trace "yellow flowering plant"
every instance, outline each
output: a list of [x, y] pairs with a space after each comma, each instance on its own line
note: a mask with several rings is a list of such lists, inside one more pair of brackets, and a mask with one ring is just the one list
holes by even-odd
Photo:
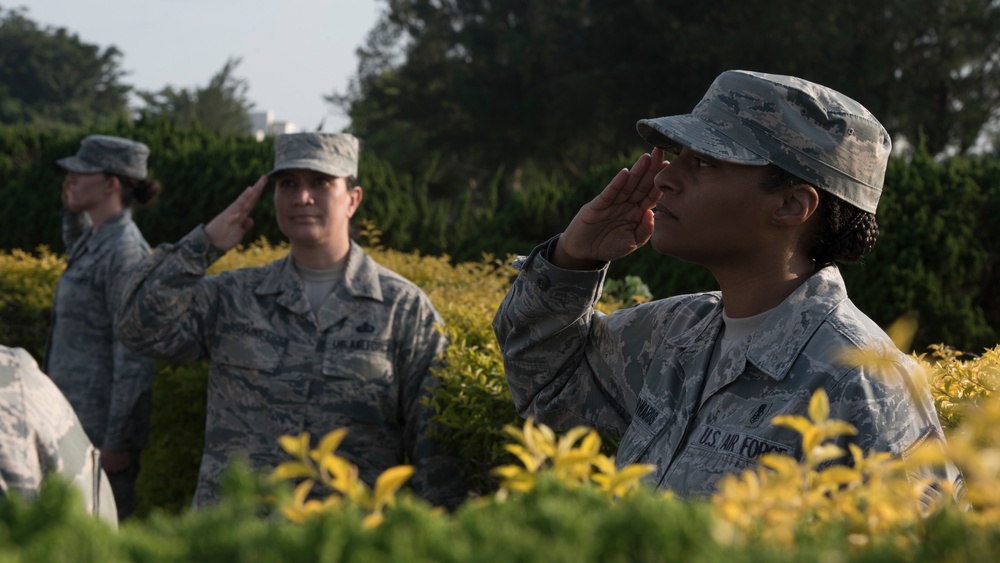
[[[874, 535], [901, 528], [914, 523], [924, 514], [923, 493], [933, 484], [931, 479], [910, 479], [906, 473], [914, 463], [883, 452], [864, 453], [855, 444], [849, 444], [847, 450], [833, 443], [837, 438], [857, 433], [852, 425], [829, 417], [829, 401], [822, 388], [811, 397], [808, 416], [778, 416], [771, 423], [789, 428], [802, 435], [803, 461], [784, 454], [766, 454], [759, 457], [759, 465], [740, 474], [723, 477], [711, 502], [720, 521], [720, 539], [731, 541], [761, 538], [787, 545], [794, 543], [798, 532], [816, 532], [823, 526], [838, 522], [847, 526], [854, 542], [865, 543]], [[830, 464], [849, 456], [851, 464]]]
[[[384, 471], [377, 479], [373, 491], [359, 478], [357, 467], [335, 453], [347, 433], [347, 429], [343, 428], [330, 432], [322, 438], [315, 449], [309, 450], [310, 436], [306, 431], [297, 436], [284, 436], [279, 439], [280, 446], [295, 459], [276, 466], [270, 478], [275, 481], [303, 479], [295, 488], [291, 501], [281, 507], [282, 513], [292, 522], [301, 522], [329, 511], [339, 509], [347, 503], [364, 510], [365, 514], [362, 524], [366, 529], [378, 526], [384, 520], [383, 511], [386, 506], [393, 506], [397, 492], [413, 474], [414, 468], [408, 465], [395, 466]], [[329, 491], [324, 500], [309, 499], [310, 493], [318, 486]]]
[[[919, 477], [926, 468], [947, 463], [946, 450], [935, 440], [902, 458], [883, 452], [864, 452], [853, 443], [845, 449], [835, 444], [838, 438], [856, 434], [856, 429], [847, 422], [829, 418], [829, 401], [824, 389], [818, 389], [811, 399], [807, 416], [776, 416], [771, 423], [789, 428], [801, 435], [803, 456], [801, 461], [784, 454], [764, 454], [757, 466], [741, 474], [724, 477], [711, 501], [722, 523], [723, 537], [749, 539], [761, 537], [787, 545], [794, 543], [796, 534], [802, 531], [815, 532], [821, 527], [836, 522], [847, 526], [853, 543], [864, 544], [874, 537], [892, 530], [898, 531], [914, 524], [923, 516], [955, 498], [952, 484], [938, 482], [933, 476]], [[901, 350], [908, 349], [917, 330], [916, 317], [903, 316], [886, 330], [896, 348], [845, 350], [840, 357], [844, 363], [863, 366], [873, 373], [887, 373], [897, 368]], [[928, 383], [928, 370], [924, 368], [905, 380], [910, 392], [919, 397]]]
[[576, 427], [559, 437], [546, 425], [536, 425], [530, 417], [524, 423], [521, 429], [507, 424], [503, 430], [517, 441], [504, 447], [520, 461], [521, 465], [512, 464], [496, 467], [492, 472], [502, 478], [499, 495], [502, 499], [510, 491], [527, 492], [534, 488], [542, 471], [549, 472], [566, 484], [573, 487], [592, 483], [613, 498], [622, 497], [638, 488], [642, 477], [653, 471], [655, 466], [646, 464], [635, 464], [617, 469], [613, 459], [601, 453], [601, 438], [595, 430], [584, 427]]
[[989, 399], [1000, 382], [1000, 346], [985, 351], [981, 356], [971, 357], [943, 344], [930, 346], [931, 353], [917, 356], [927, 369], [931, 394], [942, 425], [946, 429], [959, 427], [968, 409]]

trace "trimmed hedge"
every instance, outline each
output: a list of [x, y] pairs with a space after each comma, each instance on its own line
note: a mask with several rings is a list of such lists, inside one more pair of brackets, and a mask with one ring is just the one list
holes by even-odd
[[198, 562], [328, 561], [541, 562], [680, 562], [773, 563], [850, 561], [854, 562], [973, 563], [992, 560], [1000, 543], [1000, 527], [973, 523], [958, 511], [944, 511], [897, 535], [860, 537], [834, 522], [817, 534], [800, 534], [794, 547], [761, 542], [747, 545], [731, 541], [707, 504], [666, 499], [646, 490], [612, 504], [591, 488], [571, 488], [552, 480], [543, 480], [533, 491], [500, 500], [494, 497], [464, 504], [453, 514], [439, 514], [417, 500], [404, 496], [379, 527], [364, 530], [359, 512], [345, 509], [295, 525], [260, 510], [259, 484], [241, 470], [229, 473], [229, 491], [221, 505], [176, 516], [158, 514], [146, 522], [127, 523], [117, 531], [84, 513], [75, 492], [58, 480], [49, 481], [35, 504], [0, 499], [0, 559], [5, 561]]
[[[245, 187], [270, 170], [273, 163], [273, 138], [259, 142], [252, 138], [219, 136], [199, 128], [179, 128], [168, 121], [156, 119], [132, 125], [120, 122], [115, 128], [92, 132], [122, 136], [146, 143], [151, 149], [149, 164], [150, 176], [160, 182], [164, 189], [157, 201], [135, 211], [135, 221], [151, 246], [178, 240], [196, 225], [207, 222], [230, 203]], [[34, 249], [41, 245], [61, 250], [60, 188], [64, 173], [55, 165], [57, 159], [76, 153], [81, 139], [89, 132], [78, 131], [40, 132], [26, 126], [0, 126], [0, 187], [5, 197], [0, 200], [0, 249]], [[371, 221], [385, 231], [384, 242], [395, 248], [422, 250], [439, 254], [448, 247], [450, 203], [431, 201], [426, 184], [408, 177], [397, 178], [389, 165], [370, 153], [364, 153], [359, 164], [359, 178], [365, 193], [364, 203], [356, 216], [358, 221]], [[253, 211], [255, 226], [249, 237], [264, 237], [273, 242], [283, 240], [274, 217], [273, 199], [264, 196]]]
[[[878, 215], [882, 236], [866, 263], [843, 270], [853, 301], [883, 327], [905, 313], [917, 313], [921, 329], [913, 345], [918, 349], [942, 341], [968, 351], [985, 348], [1000, 340], [1000, 274], [996, 241], [1000, 236], [1000, 162], [994, 158], [952, 158], [939, 163], [920, 150], [912, 160], [891, 159]], [[539, 179], [513, 191], [502, 169], [487, 184], [458, 188], [459, 197], [435, 199], [426, 178], [397, 177], [390, 164], [363, 150], [358, 175], [366, 193], [355, 223], [369, 222], [381, 229], [381, 243], [392, 249], [450, 256], [456, 261], [476, 261], [485, 253], [501, 256], [524, 252], [562, 230], [582, 204], [594, 197], [629, 159], [598, 165], [573, 185]], [[121, 123], [106, 132], [145, 141], [151, 148], [151, 173], [165, 186], [159, 202], [137, 211], [135, 220], [151, 245], [175, 241], [199, 223], [207, 222], [230, 202], [241, 189], [271, 168], [273, 143], [240, 137], [220, 137], [200, 129], [178, 129], [168, 122], [155, 120], [132, 125]], [[41, 133], [26, 127], [0, 127], [0, 225], [0, 249], [34, 249], [43, 244], [60, 252], [59, 193], [61, 174], [53, 164], [56, 159], [74, 153], [84, 132], [65, 130]], [[716, 283], [705, 269], [657, 254], [648, 246], [612, 265], [611, 277], [639, 276], [657, 297], [715, 289]], [[249, 237], [280, 241], [271, 198], [264, 197], [253, 213], [256, 225]]]

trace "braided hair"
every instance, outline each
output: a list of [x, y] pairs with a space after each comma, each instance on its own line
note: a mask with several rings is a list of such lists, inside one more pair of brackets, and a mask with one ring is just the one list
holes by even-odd
[[[874, 214], [867, 212], [818, 188], [819, 203], [816, 213], [819, 224], [810, 252], [812, 258], [818, 267], [834, 264], [850, 264], [858, 262], [873, 249], [879, 234], [879, 230]], [[782, 187], [806, 182], [786, 171], [772, 164], [767, 164], [763, 187], [766, 192], [772, 192]]]

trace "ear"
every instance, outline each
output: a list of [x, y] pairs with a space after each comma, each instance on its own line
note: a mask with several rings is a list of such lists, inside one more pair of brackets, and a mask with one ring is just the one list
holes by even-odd
[[363, 198], [363, 191], [361, 185], [349, 190], [350, 203], [347, 212], [347, 217], [351, 218], [359, 206]]
[[781, 204], [775, 209], [771, 217], [772, 221], [779, 226], [793, 227], [806, 223], [818, 208], [819, 198], [816, 188], [808, 184], [801, 183], [790, 186], [782, 192]]
[[107, 183], [104, 191], [108, 195], [112, 195], [121, 192], [121, 184], [118, 176], [110, 175], [105, 178], [107, 178]]

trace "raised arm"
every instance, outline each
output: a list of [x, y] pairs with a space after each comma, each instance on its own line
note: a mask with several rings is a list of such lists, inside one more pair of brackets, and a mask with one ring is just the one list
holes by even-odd
[[205, 279], [205, 272], [210, 265], [238, 243], [253, 223], [248, 214], [263, 192], [267, 177], [263, 175], [254, 185], [245, 189], [236, 200], [204, 227], [199, 226], [177, 243], [160, 245], [149, 259], [143, 262], [126, 283], [120, 307], [116, 316], [116, 335], [128, 348], [145, 355], [178, 361], [190, 361], [206, 355], [207, 326], [211, 325], [217, 290], [211, 279]]
[[584, 423], [616, 435], [627, 428], [645, 372], [641, 352], [627, 362], [622, 330], [654, 330], [650, 327], [641, 328], [648, 320], [631, 311], [607, 317], [595, 311], [609, 261], [624, 256], [647, 242], [652, 233], [652, 206], [660, 195], [652, 180], [664, 166], [661, 150], [655, 149], [652, 155], [642, 155], [630, 170], [622, 170], [596, 198], [582, 208], [562, 235], [536, 248], [528, 257], [518, 262], [522, 270], [495, 315], [493, 327], [504, 358], [504, 365], [509, 387], [519, 413], [562, 430]]

